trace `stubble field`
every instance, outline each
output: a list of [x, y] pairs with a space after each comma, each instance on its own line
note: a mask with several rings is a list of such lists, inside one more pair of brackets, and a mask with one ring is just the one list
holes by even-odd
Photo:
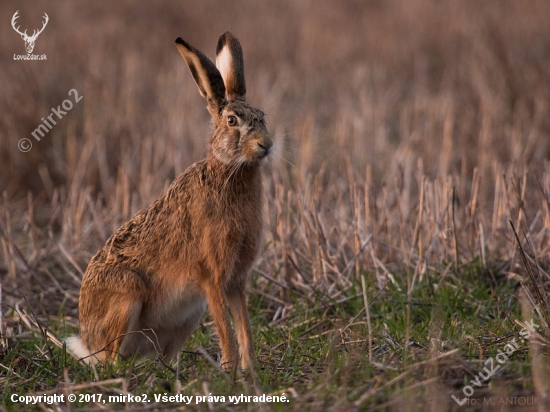
[[[152, 2], [1, 2], [0, 89], [0, 281], [1, 285], [0, 410], [198, 409], [203, 410], [548, 410], [550, 399], [549, 322], [550, 256], [550, 3], [544, 0], [504, 1], [403, 0], [322, 2], [309, 0], [215, 2], [192, 0]], [[242, 41], [249, 102], [263, 110], [277, 147], [264, 172], [266, 193], [264, 249], [249, 279], [248, 300], [257, 355], [259, 386], [255, 388], [249, 375], [224, 376], [216, 365], [219, 349], [212, 319], [207, 314], [181, 354], [179, 364], [158, 359], [133, 360], [91, 369], [67, 354], [59, 340], [78, 331], [78, 290], [88, 262], [115, 229], [162, 194], [175, 177], [203, 157], [211, 128], [205, 103], [173, 42], [179, 35], [213, 58], [218, 35], [228, 30]], [[84, 402], [28, 405], [12, 402], [15, 395], [71, 394], [146, 395], [151, 402]], [[23, 41], [8, 23], [17, 9], [21, 28], [40, 28], [44, 11], [50, 18], [32, 53], [48, 55], [45, 61], [14, 60], [13, 55], [26, 54]], [[67, 98], [73, 106], [39, 142], [30, 134]], [[260, 394], [285, 395], [289, 403], [231, 403], [229, 396]], [[206, 396], [201, 403], [157, 402], [155, 395]], [[33, 148], [25, 153], [17, 148], [21, 138], [29, 138]], [[76, 103], [72, 88], [83, 98]], [[207, 403], [209, 393], [219, 400]]]

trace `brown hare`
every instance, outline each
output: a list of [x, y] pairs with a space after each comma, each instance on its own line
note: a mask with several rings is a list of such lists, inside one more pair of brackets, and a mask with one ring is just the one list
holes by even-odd
[[[216, 326], [222, 353], [221, 364], [227, 371], [238, 364], [240, 354], [241, 368], [253, 368], [255, 356], [245, 295], [247, 275], [259, 253], [263, 228], [262, 210], [263, 194], [260, 168], [271, 151], [273, 143], [265, 124], [263, 112], [247, 104], [242, 50], [239, 41], [228, 31], [218, 40], [215, 65], [208, 57], [180, 38], [176, 39], [176, 46], [186, 62], [213, 119], [215, 129], [210, 138], [206, 158], [192, 165], [172, 183], [165, 195], [137, 214], [114, 233], [99, 252], [92, 258], [83, 277], [80, 293], [79, 310], [81, 334], [67, 339], [67, 346], [76, 355], [91, 363], [113, 360], [118, 354], [125, 359], [136, 353], [140, 355], [160, 354], [171, 359], [177, 354], [197, 326], [208, 305]], [[227, 302], [234, 321], [239, 351], [232, 330]]]

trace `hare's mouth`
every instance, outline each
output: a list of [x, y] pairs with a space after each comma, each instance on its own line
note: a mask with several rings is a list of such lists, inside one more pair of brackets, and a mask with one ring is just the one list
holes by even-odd
[[264, 142], [251, 142], [245, 147], [243, 147], [242, 155], [242, 159], [247, 163], [252, 162], [257, 162], [261, 161], [267, 157], [272, 151], [272, 145], [268, 143]]

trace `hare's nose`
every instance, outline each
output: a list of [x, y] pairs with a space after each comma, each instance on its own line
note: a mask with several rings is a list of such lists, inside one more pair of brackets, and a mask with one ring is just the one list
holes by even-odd
[[270, 152], [272, 145], [272, 144], [263, 142], [265, 143], [263, 144], [257, 143], [260, 148], [263, 149], [264, 153], [262, 154], [262, 158], [263, 157], [267, 156]]

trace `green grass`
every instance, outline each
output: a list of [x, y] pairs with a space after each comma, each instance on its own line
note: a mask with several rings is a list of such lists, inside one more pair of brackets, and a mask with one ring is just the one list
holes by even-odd
[[[273, 322], [262, 295], [252, 292], [249, 299], [254, 338], [259, 360], [258, 377], [262, 393], [285, 393], [290, 399], [290, 409], [296, 410], [333, 406], [352, 409], [384, 407], [396, 402], [396, 394], [431, 401], [426, 385], [411, 394], [406, 389], [420, 380], [436, 377], [438, 386], [446, 389], [447, 395], [439, 394], [437, 402], [445, 408], [458, 408], [451, 400], [450, 393], [462, 399], [462, 387], [471, 377], [466, 368], [475, 373], [483, 368], [477, 360], [496, 356], [497, 350], [513, 337], [518, 337], [519, 328], [513, 319], [522, 319], [519, 301], [513, 297], [518, 283], [504, 278], [490, 269], [482, 269], [477, 262], [472, 262], [438, 284], [441, 273], [430, 273], [432, 288], [425, 282], [412, 293], [409, 349], [405, 349], [407, 309], [406, 284], [388, 283], [385, 289], [372, 299], [378, 292], [373, 282], [367, 282], [373, 335], [373, 361], [369, 363], [367, 342], [368, 330], [364, 315], [362, 297], [358, 296], [340, 304], [323, 300], [294, 298], [283, 322]], [[83, 385], [82, 389], [69, 391], [77, 394], [103, 394], [103, 401], [123, 390], [135, 395], [146, 394], [151, 402], [147, 406], [155, 406], [154, 394], [177, 394], [176, 362], [165, 364], [157, 359], [129, 360], [93, 368], [81, 364], [50, 343], [52, 358], [38, 329], [8, 341], [9, 348], [4, 354], [0, 378], [3, 382], [2, 405], [8, 410], [19, 410], [21, 406], [10, 402], [11, 394], [25, 395], [62, 392], [67, 379], [73, 385]], [[216, 403], [213, 407], [245, 410], [247, 405], [230, 405], [228, 395], [255, 395], [250, 376], [237, 376], [235, 380], [228, 380], [195, 349], [203, 346], [214, 360], [219, 352], [211, 319], [206, 315], [203, 322], [186, 345], [181, 355], [180, 390], [182, 395], [204, 395], [205, 384], [211, 394], [226, 397], [226, 403]], [[528, 351], [521, 347], [502, 368], [502, 373], [476, 390], [481, 394], [491, 396], [493, 383], [498, 380], [498, 389], [509, 388], [509, 392], [533, 393], [532, 381]], [[76, 331], [63, 323], [63, 310], [61, 306], [58, 317], [47, 323], [48, 328], [59, 336], [66, 336]], [[456, 353], [437, 362], [439, 372], [429, 372], [430, 362], [414, 366], [453, 349], [459, 349]], [[75, 402], [73, 408], [93, 407], [93, 402]], [[272, 410], [288, 410], [289, 406], [284, 404], [270, 404]], [[350, 290], [349, 296], [353, 296], [362, 289], [358, 281]], [[411, 371], [406, 377], [387, 384], [407, 370]], [[106, 402], [112, 408], [124, 408], [124, 404]], [[366, 401], [360, 398], [368, 391], [374, 392]], [[194, 408], [207, 409], [206, 405], [193, 402]], [[130, 408], [139, 408], [138, 404], [129, 403]], [[112, 384], [102, 384], [114, 379], [119, 380]]]

